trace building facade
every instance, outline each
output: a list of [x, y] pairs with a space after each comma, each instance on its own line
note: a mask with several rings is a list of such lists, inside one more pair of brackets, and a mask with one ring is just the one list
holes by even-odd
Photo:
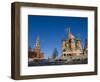
[[28, 50], [28, 55], [29, 61], [37, 60], [41, 60], [44, 59], [44, 53], [41, 52], [40, 45], [40, 40], [38, 36], [37, 38], [34, 49], [32, 50], [30, 47]]
[[83, 59], [87, 58], [87, 49], [88, 51], [87, 45], [87, 41], [85, 45], [86, 46], [83, 50], [82, 47], [80, 38], [75, 38], [75, 36], [70, 32], [70, 28], [69, 28], [68, 32], [67, 36], [68, 34], [67, 39], [63, 40], [62, 41], [62, 56], [61, 54], [62, 59], [68, 59], [66, 60], [77, 59]]

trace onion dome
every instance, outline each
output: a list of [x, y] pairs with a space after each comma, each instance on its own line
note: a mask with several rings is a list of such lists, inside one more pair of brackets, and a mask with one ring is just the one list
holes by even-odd
[[75, 37], [70, 33], [69, 32], [68, 38], [70, 39], [74, 39]]

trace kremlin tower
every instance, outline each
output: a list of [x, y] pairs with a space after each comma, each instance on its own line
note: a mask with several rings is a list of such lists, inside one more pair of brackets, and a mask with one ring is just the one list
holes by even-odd
[[44, 55], [40, 50], [40, 40], [38, 36], [35, 44], [35, 47], [33, 51], [31, 50], [33, 49], [29, 48], [28, 53], [29, 62], [31, 59], [32, 61], [35, 60], [40, 60], [44, 59]]

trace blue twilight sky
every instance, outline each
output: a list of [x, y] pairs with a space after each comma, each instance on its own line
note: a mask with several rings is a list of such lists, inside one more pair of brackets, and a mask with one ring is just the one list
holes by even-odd
[[61, 54], [61, 49], [62, 41], [63, 39], [67, 39], [67, 36], [66, 29], [70, 27], [70, 29], [71, 33], [76, 37], [74, 38], [79, 37], [81, 40], [82, 47], [84, 47], [85, 41], [86, 38], [87, 40], [88, 24], [88, 18], [78, 17], [72, 17], [56, 16], [42, 16], [32, 15], [28, 15], [28, 48], [29, 46], [33, 49], [38, 35], [40, 38], [41, 52], [43, 52], [46, 59], [47, 58], [49, 57], [47, 56], [51, 56], [53, 52], [53, 49], [56, 48], [57, 48], [57, 49], [59, 53], [60, 56]]

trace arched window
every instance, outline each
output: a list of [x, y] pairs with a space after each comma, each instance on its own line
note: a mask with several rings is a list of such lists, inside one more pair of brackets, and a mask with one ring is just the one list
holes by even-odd
[[62, 54], [65, 56], [66, 56], [66, 54]]

